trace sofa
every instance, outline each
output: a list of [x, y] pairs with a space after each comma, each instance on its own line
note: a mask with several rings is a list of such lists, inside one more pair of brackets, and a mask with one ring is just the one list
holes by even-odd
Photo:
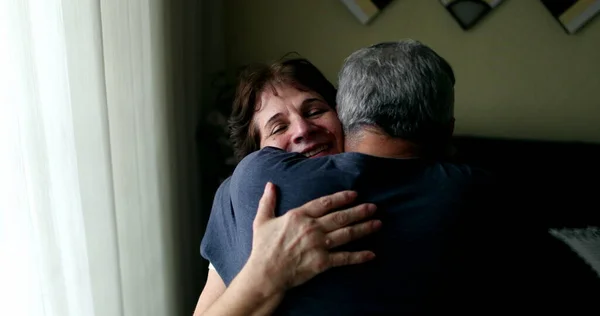
[[498, 176], [507, 190], [506, 196], [511, 209], [507, 210], [515, 222], [522, 222], [527, 224], [529, 228], [518, 233], [529, 250], [539, 258], [535, 268], [543, 272], [540, 289], [547, 298], [538, 311], [554, 313], [560, 310], [572, 314], [576, 311], [582, 312], [600, 309], [600, 278], [598, 273], [564, 242], [551, 235], [549, 231], [554, 229], [600, 227], [600, 183], [600, 144], [573, 142], [544, 141], [491, 138], [462, 135], [454, 137], [455, 160], [486, 169]]
[[597, 199], [600, 195], [600, 144], [546, 141], [503, 139], [465, 136], [458, 136], [453, 140], [457, 158], [461, 161], [490, 170], [500, 176], [524, 195], [523, 203], [530, 205], [529, 213], [549, 228], [568, 227], [585, 227], [589, 225], [600, 226], [600, 203]]

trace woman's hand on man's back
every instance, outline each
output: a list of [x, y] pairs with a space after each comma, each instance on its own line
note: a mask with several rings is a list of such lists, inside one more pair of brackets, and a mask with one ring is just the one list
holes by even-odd
[[376, 255], [370, 251], [348, 252], [329, 251], [331, 249], [376, 232], [381, 226], [381, 222], [377, 220], [363, 221], [375, 213], [376, 205], [367, 203], [342, 210], [338, 210], [349, 205], [356, 199], [356, 191], [343, 191], [314, 200], [288, 212], [283, 216], [275, 217], [276, 190], [274, 184], [268, 183], [261, 199], [253, 225], [253, 238], [252, 251], [244, 270], [253, 271], [258, 280], [266, 280], [261, 286], [265, 293], [280, 292], [301, 284], [332, 267], [363, 263], [372, 260]]

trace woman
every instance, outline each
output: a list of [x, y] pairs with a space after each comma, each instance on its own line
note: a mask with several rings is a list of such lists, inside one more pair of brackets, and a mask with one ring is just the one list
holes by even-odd
[[[218, 314], [222, 312], [231, 315], [237, 312], [248, 314], [253, 310], [268, 314], [280, 301], [286, 289], [304, 282], [332, 266], [361, 263], [371, 259], [375, 256], [369, 251], [354, 253], [330, 253], [326, 247], [332, 238], [339, 238], [341, 229], [351, 229], [357, 231], [356, 238], [369, 233], [365, 228], [370, 222], [349, 226], [355, 222], [364, 219], [367, 209], [374, 209], [373, 205], [366, 204], [327, 215], [330, 211], [349, 204], [356, 197], [355, 193], [343, 192], [322, 198], [290, 211], [276, 219], [273, 214], [275, 194], [272, 186], [267, 185], [254, 224], [254, 236], [251, 255], [245, 266], [227, 289], [224, 281], [214, 269], [209, 270], [207, 282], [198, 302], [196, 313]], [[230, 121], [231, 138], [236, 155], [240, 159], [252, 152], [267, 146], [277, 147], [290, 152], [299, 152], [311, 158], [343, 152], [343, 135], [341, 125], [334, 107], [336, 94], [335, 88], [314, 65], [305, 59], [297, 58], [277, 62], [271, 65], [258, 64], [246, 68], [240, 75]], [[285, 253], [269, 245], [300, 240], [306, 240], [305, 247], [297, 247]], [[307, 223], [316, 223], [319, 229], [308, 235], [297, 229], [278, 229], [283, 226], [294, 228], [302, 227]], [[346, 213], [347, 220], [340, 222], [335, 220], [336, 213]], [[280, 239], [273, 238], [274, 232], [278, 232]], [[295, 257], [304, 259], [294, 262]], [[263, 267], [270, 266], [269, 272]]]
[[231, 140], [239, 160], [254, 151], [266, 146], [273, 146], [292, 152], [302, 152], [304, 148], [323, 142], [329, 146], [322, 154], [335, 154], [343, 151], [343, 137], [341, 124], [335, 111], [336, 90], [317, 68], [305, 59], [297, 58], [274, 63], [270, 65], [258, 64], [247, 67], [240, 75], [230, 119]]

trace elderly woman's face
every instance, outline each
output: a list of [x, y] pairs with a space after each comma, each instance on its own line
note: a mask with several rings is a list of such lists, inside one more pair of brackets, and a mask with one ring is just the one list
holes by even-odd
[[254, 122], [260, 133], [260, 148], [270, 146], [279, 148], [289, 152], [299, 152], [310, 158], [339, 153], [343, 152], [343, 136], [341, 124], [336, 113], [324, 100], [318, 93], [310, 91], [301, 91], [289, 85], [283, 84], [270, 85], [258, 96], [257, 111], [254, 116]]

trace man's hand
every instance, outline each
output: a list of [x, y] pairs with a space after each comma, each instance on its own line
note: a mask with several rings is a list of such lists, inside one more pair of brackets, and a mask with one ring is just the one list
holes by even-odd
[[376, 255], [370, 251], [348, 252], [331, 252], [330, 249], [363, 237], [377, 231], [381, 226], [380, 220], [371, 220], [361, 223], [354, 224], [375, 214], [376, 206], [372, 204], [363, 204], [350, 208], [329, 213], [353, 202], [357, 196], [356, 192], [350, 191], [340, 192], [311, 201], [298, 208], [291, 210], [281, 217], [275, 217], [274, 212], [275, 208], [276, 194], [274, 184], [268, 183], [261, 199], [253, 226], [254, 230], [252, 251], [245, 270], [262, 274], [261, 280], [268, 280], [267, 284], [260, 283], [265, 295], [281, 292], [305, 282], [320, 273], [332, 267], [363, 263], [373, 259]]

